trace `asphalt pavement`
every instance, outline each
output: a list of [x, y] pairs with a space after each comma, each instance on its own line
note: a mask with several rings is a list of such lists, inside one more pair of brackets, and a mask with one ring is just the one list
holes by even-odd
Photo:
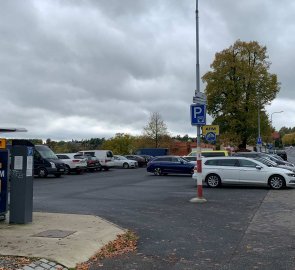
[[[273, 191], [267, 188], [231, 186], [215, 189], [204, 188], [204, 195], [208, 201], [204, 204], [193, 204], [188, 201], [196, 195], [196, 188], [190, 176], [156, 176], [146, 173], [145, 169], [115, 170], [93, 174], [67, 177], [60, 179], [40, 179], [35, 182], [35, 190], [34, 201], [35, 211], [41, 211], [96, 215], [104, 218], [126, 229], [131, 229], [139, 235], [138, 252], [113, 259], [103, 261], [103, 266], [94, 264], [91, 269], [204, 269], [295, 269], [294, 258], [294, 226], [287, 222], [282, 225], [276, 221], [281, 219], [279, 212], [293, 218], [290, 214], [293, 210], [292, 199], [295, 190], [290, 189], [279, 191]], [[273, 231], [264, 231], [262, 224], [273, 224]], [[254, 230], [261, 222], [260, 231]]]
[[[137, 252], [132, 253], [93, 264], [90, 269], [121, 270], [127, 269], [142, 270], [154, 269], [159, 270], [206, 269], [243, 270], [247, 269], [288, 270], [295, 270], [295, 222], [294, 189], [288, 189], [276, 191], [263, 187], [227, 186], [217, 189], [209, 189], [204, 186], [204, 195], [207, 200], [205, 204], [193, 204], [188, 201], [196, 195], [196, 186], [190, 176], [155, 176], [147, 173], [143, 167], [138, 169], [115, 169], [110, 171], [67, 176], [61, 178], [35, 179], [34, 184], [34, 212], [43, 212], [82, 215], [86, 215], [103, 218], [125, 229], [132, 229], [139, 237]], [[295, 150], [289, 153], [289, 161], [295, 159]]]

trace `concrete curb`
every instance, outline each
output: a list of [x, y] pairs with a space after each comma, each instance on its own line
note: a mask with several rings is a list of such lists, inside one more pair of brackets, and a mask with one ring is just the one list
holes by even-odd
[[[18, 225], [10, 224], [7, 221], [0, 223], [0, 255], [6, 255], [43, 258], [49, 261], [58, 262], [68, 268], [74, 268], [79, 263], [85, 262], [105, 245], [109, 242], [115, 240], [119, 234], [125, 233], [125, 230], [114, 224], [98, 217], [89, 215], [63, 214], [57, 213], [51, 213], [33, 212], [33, 222], [29, 224]], [[36, 266], [34, 270], [42, 270]]]

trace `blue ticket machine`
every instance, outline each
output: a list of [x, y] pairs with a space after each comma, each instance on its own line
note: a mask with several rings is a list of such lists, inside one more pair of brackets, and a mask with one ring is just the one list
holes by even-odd
[[8, 177], [9, 171], [9, 151], [5, 149], [0, 149], [0, 220], [4, 220], [6, 214], [8, 210], [8, 183], [9, 175]]

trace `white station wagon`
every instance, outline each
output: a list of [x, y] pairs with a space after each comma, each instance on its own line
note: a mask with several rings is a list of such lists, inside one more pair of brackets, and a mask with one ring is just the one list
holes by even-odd
[[213, 158], [209, 158], [203, 159], [202, 173], [203, 179], [206, 182], [208, 186], [214, 188], [219, 186], [223, 183], [242, 184], [267, 185], [274, 189], [280, 189], [284, 187], [295, 187], [295, 173], [289, 170], [281, 168], [275, 167], [270, 167], [256, 160], [248, 158], [238, 157], [217, 157]]

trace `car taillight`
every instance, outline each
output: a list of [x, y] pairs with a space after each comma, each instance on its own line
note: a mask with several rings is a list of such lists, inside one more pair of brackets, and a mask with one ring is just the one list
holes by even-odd
[[76, 162], [80, 162], [80, 160], [73, 160], [73, 162], [78, 163]]

